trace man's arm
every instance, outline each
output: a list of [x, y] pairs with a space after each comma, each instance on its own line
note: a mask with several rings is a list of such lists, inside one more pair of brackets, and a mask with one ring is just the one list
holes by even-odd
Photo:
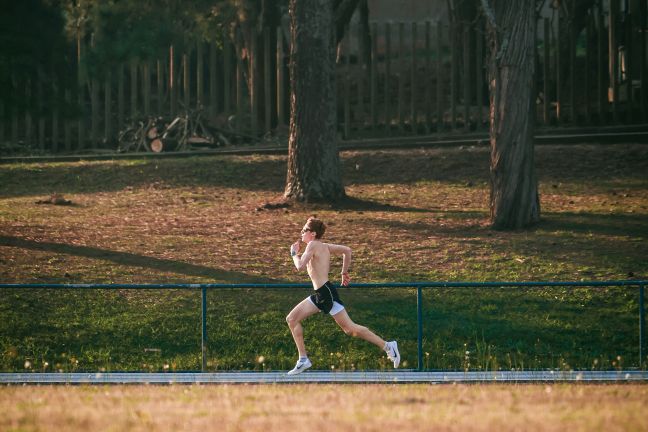
[[351, 249], [347, 246], [341, 245], [328, 244], [329, 251], [333, 254], [343, 254], [343, 261], [341, 273], [342, 279], [342, 285], [345, 286], [350, 282], [350, 277], [348, 272], [351, 263], [352, 253]]
[[297, 255], [298, 251], [297, 249], [295, 253], [292, 257], [295, 266], [297, 270], [302, 270], [308, 263], [312, 258], [314, 252], [314, 248], [311, 243], [308, 243], [304, 252], [301, 256]]

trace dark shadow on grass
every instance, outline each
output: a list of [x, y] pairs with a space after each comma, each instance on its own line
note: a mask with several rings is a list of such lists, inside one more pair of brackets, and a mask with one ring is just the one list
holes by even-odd
[[[639, 214], [608, 214], [557, 212], [546, 212], [541, 215], [541, 222], [525, 230], [518, 230], [508, 231], [512, 234], [518, 234], [526, 232], [539, 234], [543, 231], [552, 231], [568, 233], [587, 233], [605, 235], [638, 237], [648, 236], [648, 225], [645, 215]], [[426, 222], [422, 221], [409, 222], [397, 220], [376, 220], [370, 219], [366, 222], [379, 226], [387, 226], [391, 228], [441, 235], [458, 235], [465, 236], [466, 232], [478, 236], [504, 235], [508, 232], [490, 229], [488, 222], [488, 215], [487, 211], [471, 210], [439, 210], [430, 210], [430, 220]], [[555, 234], [547, 233], [548, 238], [555, 238]], [[428, 210], [418, 210], [426, 213]], [[408, 208], [402, 211], [410, 211]]]
[[544, 212], [541, 221], [535, 228], [535, 229], [562, 231], [582, 233], [591, 233], [611, 235], [632, 236], [644, 236], [648, 235], [648, 222], [645, 215], [637, 214], [617, 214], [578, 213], [568, 212], [550, 213]]
[[404, 212], [425, 213], [430, 211], [424, 208], [409, 207], [405, 207], [384, 203], [348, 196], [343, 199], [339, 200], [332, 204], [322, 203], [310, 203], [306, 204], [310, 208], [317, 209], [318, 207], [343, 212], [351, 211], [362, 212]]
[[86, 165], [54, 164], [34, 167], [30, 165], [17, 167], [8, 170], [0, 166], [0, 183], [4, 186], [0, 191], [0, 198], [41, 195], [48, 196], [54, 192], [65, 194], [121, 191], [131, 188], [145, 188], [158, 189], [206, 187], [218, 187], [237, 188], [253, 191], [281, 191], [284, 185], [286, 172], [285, 161], [279, 159], [245, 160], [215, 157], [175, 159], [154, 161], [150, 160], [135, 164], [107, 161]]
[[142, 267], [161, 271], [208, 278], [234, 283], [275, 283], [282, 282], [271, 278], [265, 278], [254, 276], [244, 273], [224, 270], [172, 260], [155, 258], [124, 252], [119, 252], [91, 247], [49, 242], [40, 242], [9, 236], [0, 236], [0, 246], [5, 246], [58, 253], [111, 261], [120, 265]]
[[[283, 190], [286, 173], [286, 158], [274, 156], [210, 156], [156, 160], [107, 161], [85, 164], [25, 164], [17, 166], [0, 165], [0, 198], [49, 194], [56, 192], [66, 194], [120, 191], [128, 187], [230, 187], [253, 191], [279, 192]], [[402, 150], [349, 152], [341, 154], [342, 176], [345, 185], [411, 184], [421, 182], [442, 182], [461, 185], [487, 183], [489, 176], [488, 148], [469, 149], [451, 148], [421, 151], [416, 149]], [[648, 146], [615, 146], [544, 146], [536, 150], [536, 166], [539, 178], [543, 183], [578, 182], [591, 182], [595, 187], [602, 179], [635, 179], [643, 182], [642, 173], [648, 169]]]
[[480, 238], [488, 235], [490, 231], [488, 226], [484, 226], [483, 222], [486, 221], [488, 216], [486, 212], [477, 210], [460, 211], [430, 210], [418, 209], [419, 212], [429, 213], [430, 217], [425, 221], [418, 220], [412, 222], [400, 220], [391, 220], [367, 218], [364, 223], [382, 228], [386, 228], [440, 236], [459, 236], [463, 238], [472, 237]]

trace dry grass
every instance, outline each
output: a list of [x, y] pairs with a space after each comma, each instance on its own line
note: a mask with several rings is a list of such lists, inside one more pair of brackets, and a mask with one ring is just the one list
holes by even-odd
[[[286, 208], [263, 209], [264, 204], [280, 202], [286, 174], [286, 157], [263, 155], [0, 165], [0, 282], [102, 283], [306, 282], [307, 274], [295, 271], [287, 251], [307, 217], [315, 213], [329, 223], [325, 239], [353, 247], [352, 282], [451, 281], [605, 280], [648, 277], [648, 146], [640, 144], [539, 146], [535, 154], [541, 197], [542, 221], [535, 229], [501, 233], [488, 228], [488, 147], [346, 151], [341, 153], [344, 183], [350, 200], [333, 205], [292, 205]], [[594, 368], [609, 369], [638, 365], [636, 292], [632, 290], [426, 290], [424, 303], [425, 367], [433, 369]], [[195, 370], [201, 366], [196, 292], [137, 292], [43, 291], [21, 292], [6, 290], [0, 293], [0, 371], [19, 371], [28, 361], [32, 370]], [[308, 291], [255, 290], [211, 293], [208, 314], [210, 369], [260, 369], [257, 358], [263, 354], [268, 369], [277, 370], [292, 367], [295, 348], [284, 318], [293, 305], [305, 297]], [[402, 344], [403, 364], [415, 365], [416, 341], [415, 296], [406, 290], [349, 290], [343, 296], [353, 319]], [[330, 320], [314, 318], [306, 323], [318, 337], [308, 336], [309, 348], [318, 368], [381, 369], [386, 366], [372, 346], [346, 337]], [[35, 204], [56, 191], [75, 204], [64, 206]], [[331, 271], [338, 273], [341, 260], [337, 256]], [[156, 347], [158, 355], [144, 351]], [[468, 361], [464, 352], [476, 353]]]
[[69, 431], [138, 431], [161, 430], [180, 431], [211, 430], [227, 431], [294, 430], [322, 431], [337, 430], [471, 431], [492, 430], [593, 431], [648, 430], [648, 417], [643, 412], [648, 396], [648, 385], [559, 385], [287, 385], [265, 386], [226, 385], [212, 386], [89, 386], [7, 387], [0, 389], [0, 431], [64, 430]]
[[[642, 175], [648, 165], [648, 150], [644, 145], [539, 147], [536, 156], [544, 221], [534, 230], [502, 234], [488, 229], [488, 148], [349, 151], [341, 154], [347, 193], [355, 201], [338, 206], [296, 205], [283, 209], [258, 211], [258, 207], [281, 200], [286, 171], [284, 156], [238, 156], [150, 161], [145, 160], [3, 165], [0, 171], [0, 244], [0, 278], [5, 282], [114, 282], [118, 283], [304, 281], [304, 275], [295, 273], [285, 252], [307, 217], [315, 213], [328, 222], [327, 241], [351, 244], [355, 252], [354, 281], [447, 280], [621, 279], [645, 275], [645, 223], [648, 207], [648, 188]], [[34, 205], [53, 192], [63, 193], [73, 206]]]

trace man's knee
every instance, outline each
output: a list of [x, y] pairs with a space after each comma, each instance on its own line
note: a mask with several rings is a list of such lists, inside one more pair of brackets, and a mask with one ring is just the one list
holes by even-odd
[[286, 316], [286, 321], [289, 327], [292, 328], [299, 323], [299, 319], [298, 321], [292, 314], [290, 314]]
[[344, 327], [343, 330], [347, 335], [354, 337], [358, 337], [362, 331], [363, 327], [356, 324], [352, 324]]

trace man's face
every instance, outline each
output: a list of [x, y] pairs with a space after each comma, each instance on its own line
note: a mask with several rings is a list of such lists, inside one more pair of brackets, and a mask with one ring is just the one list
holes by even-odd
[[311, 241], [315, 238], [316, 233], [312, 231], [311, 230], [307, 224], [302, 228], [301, 233], [301, 239], [302, 241], [307, 243]]

